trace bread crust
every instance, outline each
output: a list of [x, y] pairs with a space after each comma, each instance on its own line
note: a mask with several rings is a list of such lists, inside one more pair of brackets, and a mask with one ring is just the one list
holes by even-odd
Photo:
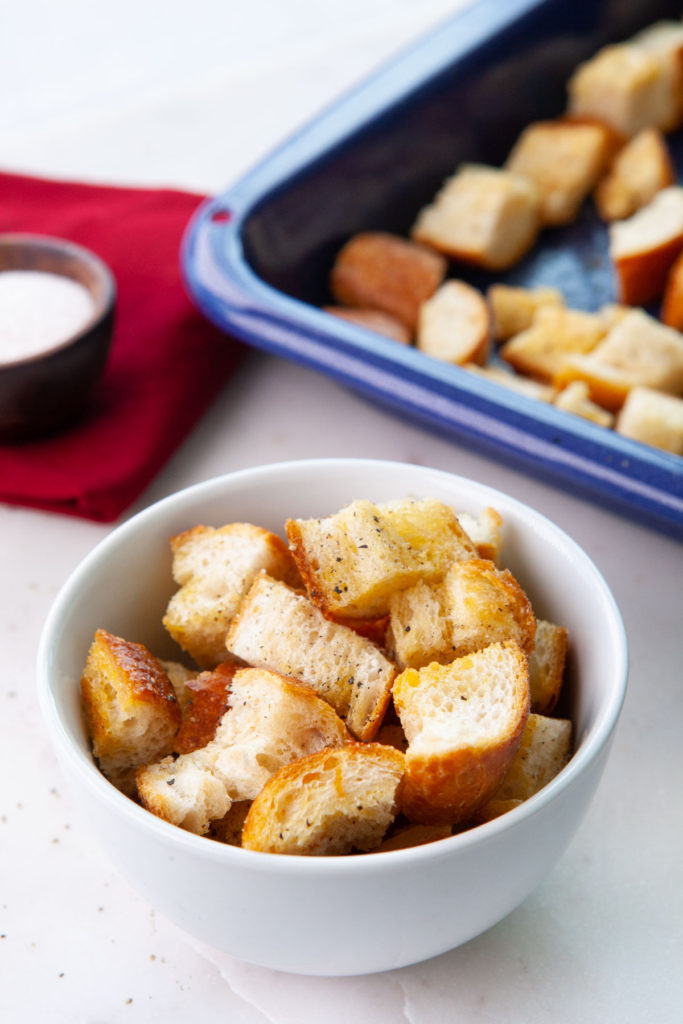
[[489, 307], [483, 295], [476, 289], [461, 280], [450, 280], [442, 284], [432, 297], [422, 304], [417, 330], [416, 347], [425, 354], [456, 365], [471, 363], [483, 364], [489, 353], [491, 334], [491, 319]]
[[396, 317], [381, 310], [361, 307], [325, 306], [323, 311], [340, 319], [348, 321], [403, 345], [409, 345], [412, 339], [412, 332], [410, 328]]
[[204, 746], [214, 738], [218, 726], [229, 705], [230, 683], [238, 667], [236, 663], [223, 663], [214, 670], [201, 673], [187, 683], [192, 695], [189, 703], [183, 714], [182, 724], [175, 738], [174, 752], [178, 754], [188, 753]]

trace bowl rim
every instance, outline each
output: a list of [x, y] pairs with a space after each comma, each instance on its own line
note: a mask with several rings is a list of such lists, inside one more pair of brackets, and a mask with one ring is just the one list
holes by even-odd
[[[150, 832], [157, 840], [216, 863], [245, 867], [268, 874], [274, 871], [288, 875], [334, 876], [399, 869], [412, 862], [428, 864], [478, 843], [485, 844], [537, 814], [567, 789], [598, 757], [611, 740], [625, 699], [628, 674], [628, 644], [621, 612], [605, 580], [590, 556], [561, 528], [539, 512], [515, 498], [491, 486], [445, 470], [398, 461], [363, 458], [332, 457], [294, 460], [263, 464], [216, 476], [181, 489], [142, 509], [101, 539], [70, 573], [53, 602], [42, 629], [37, 654], [37, 682], [39, 703], [45, 724], [60, 761], [65, 760], [94, 798], [99, 799], [113, 814], [127, 818], [133, 827]], [[323, 468], [354, 469], [361, 467], [432, 474], [466, 486], [488, 504], [495, 504], [495, 496], [563, 543], [588, 569], [605, 605], [616, 658], [612, 670], [614, 683], [591, 727], [563, 770], [536, 794], [500, 817], [438, 841], [404, 849], [316, 858], [289, 854], [270, 855], [212, 841], [160, 819], [116, 789], [101, 773], [94, 762], [73, 741], [58, 710], [51, 683], [52, 652], [65, 611], [96, 563], [147, 521], [152, 521], [168, 508], [220, 495], [228, 488], [276, 474], [315, 473]]]
[[[92, 312], [79, 329], [64, 339], [27, 356], [0, 360], [0, 371], [37, 363], [50, 357], [78, 342], [109, 316], [115, 305], [117, 297], [117, 286], [113, 272], [107, 263], [98, 255], [87, 247], [60, 237], [30, 232], [0, 232], [0, 249], [9, 249], [15, 246], [30, 246], [37, 250], [64, 254], [83, 265], [87, 265], [96, 275], [102, 287], [102, 295], [98, 298], [88, 290], [93, 300], [94, 307]], [[71, 275], [50, 270], [44, 272], [74, 280]], [[16, 267], [15, 270], [28, 269]]]

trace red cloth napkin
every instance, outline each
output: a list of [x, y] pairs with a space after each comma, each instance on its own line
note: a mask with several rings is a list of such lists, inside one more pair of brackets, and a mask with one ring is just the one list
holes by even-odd
[[0, 232], [22, 231], [62, 237], [90, 248], [110, 266], [116, 279], [118, 295], [113, 343], [105, 373], [92, 395], [86, 415], [69, 429], [49, 438], [18, 444], [0, 444], [0, 501], [106, 521], [115, 520], [142, 491], [194, 425], [218, 391], [238, 357], [239, 345], [223, 336], [194, 309], [183, 288], [179, 266], [179, 248], [183, 231], [203, 197], [179, 191], [123, 188], [52, 181], [12, 174], [0, 174]]

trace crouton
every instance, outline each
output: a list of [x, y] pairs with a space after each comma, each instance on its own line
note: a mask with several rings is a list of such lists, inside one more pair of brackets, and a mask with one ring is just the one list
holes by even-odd
[[421, 307], [416, 337], [416, 347], [425, 354], [459, 366], [470, 362], [484, 363], [488, 355], [491, 333], [491, 322], [489, 308], [482, 294], [476, 289], [462, 281], [448, 280]]
[[415, 847], [447, 838], [453, 834], [452, 826], [448, 825], [408, 825], [391, 832], [373, 852], [385, 852]]
[[658, 126], [665, 132], [672, 131], [679, 126], [683, 118], [683, 25], [680, 21], [662, 20], [649, 26], [631, 38], [631, 44], [644, 52], [651, 54], [658, 60], [665, 85], [666, 102], [662, 107]]
[[634, 309], [615, 326], [593, 351], [592, 356], [595, 362], [611, 366], [635, 378], [637, 384], [675, 394], [683, 393], [683, 336], [677, 331], [664, 325], [640, 309]]
[[208, 834], [210, 838], [227, 845], [241, 847], [242, 828], [252, 801], [238, 801], [233, 803], [227, 813], [222, 818], [212, 821]]
[[225, 638], [229, 622], [256, 574], [261, 571], [293, 585], [300, 583], [296, 568], [284, 541], [269, 531], [250, 524], [232, 523], [217, 529], [200, 525], [172, 538], [173, 575], [180, 588], [172, 597], [163, 620], [164, 625], [171, 635], [194, 659], [201, 668], [209, 669], [226, 659]]
[[584, 380], [574, 380], [558, 393], [554, 400], [554, 405], [561, 410], [571, 413], [605, 428], [612, 428], [614, 421], [613, 414], [590, 399], [589, 385]]
[[617, 154], [607, 172], [597, 184], [594, 194], [594, 200], [599, 216], [606, 221], [621, 220], [631, 216], [642, 207], [647, 205], [659, 191], [675, 183], [675, 173], [666, 143], [661, 133], [655, 129], [646, 128], [633, 137]]
[[204, 746], [214, 738], [216, 730], [228, 706], [230, 687], [230, 683], [238, 667], [235, 663], [223, 663], [214, 670], [201, 673], [187, 683], [191, 696], [183, 715], [182, 723], [175, 738], [173, 749], [176, 754], [186, 753]]
[[331, 707], [311, 690], [295, 681], [267, 671], [246, 668], [237, 670], [230, 685], [229, 703], [212, 740], [203, 747], [139, 769], [137, 775], [138, 792], [145, 807], [165, 820], [199, 834], [206, 834], [212, 822], [225, 817], [233, 803], [253, 800], [270, 776], [282, 766], [312, 752], [350, 742], [352, 737]]
[[679, 455], [683, 455], [683, 398], [677, 397], [645, 387], [636, 387], [629, 394], [616, 422], [616, 431], [622, 435]]
[[330, 275], [330, 289], [336, 301], [344, 306], [370, 308], [381, 311], [396, 318], [412, 332], [417, 325], [420, 306], [435, 292], [446, 274], [447, 261], [432, 250], [400, 237], [384, 232], [363, 232], [352, 237], [338, 253]]
[[344, 854], [371, 850], [379, 845], [397, 812], [397, 800], [405, 764], [404, 755], [394, 748], [369, 743], [348, 745], [336, 750], [325, 750], [305, 757], [281, 769], [266, 784], [251, 806], [242, 830], [242, 846], [250, 850], [312, 856]]
[[457, 513], [458, 520], [468, 536], [475, 546], [478, 558], [487, 559], [497, 564], [501, 557], [503, 542], [502, 530], [503, 526], [503, 519], [496, 509], [487, 506], [480, 513], [478, 517], [462, 512]]
[[519, 806], [524, 802], [520, 799], [512, 799], [508, 800], [498, 799], [494, 797], [477, 810], [473, 818], [473, 825], [482, 824], [495, 819], [505, 814]]
[[331, 315], [358, 325], [404, 345], [410, 344], [412, 337], [412, 331], [396, 317], [377, 309], [334, 306], [324, 306], [324, 311]]
[[550, 383], [569, 354], [585, 354], [593, 350], [606, 332], [606, 325], [599, 315], [559, 307], [545, 306], [536, 311], [531, 327], [510, 339], [500, 349], [501, 358], [519, 372], [546, 383]]
[[444, 185], [431, 204], [421, 210], [412, 229], [413, 238], [455, 259], [494, 270], [505, 269], [517, 263], [535, 242], [540, 224], [539, 196], [535, 186], [525, 178], [501, 169], [479, 165], [464, 165]]
[[638, 384], [637, 375], [626, 368], [615, 367], [600, 361], [591, 353], [585, 356], [569, 355], [562, 363], [554, 378], [554, 382], [560, 393], [569, 388], [575, 381], [585, 385], [587, 396], [590, 401], [610, 412], [616, 412], [621, 408], [630, 390]]
[[577, 68], [568, 83], [568, 111], [570, 115], [591, 118], [604, 122], [625, 138], [631, 138], [643, 129], [653, 127], [667, 132], [675, 126], [674, 113], [676, 104], [668, 56], [626, 42], [605, 47]]
[[614, 149], [614, 133], [604, 124], [598, 122], [561, 120], [532, 123], [524, 130], [512, 150], [505, 164], [507, 170], [527, 178], [536, 186], [540, 199], [540, 215], [542, 226], [555, 226], [567, 224], [574, 220], [583, 201], [593, 188], [606, 167]]
[[432, 664], [418, 670], [407, 668], [396, 680], [393, 691], [395, 705], [409, 741], [406, 757], [406, 771], [400, 798], [402, 812], [413, 822], [428, 824], [456, 824], [471, 817], [497, 790], [516, 754], [529, 711], [529, 684], [526, 655], [515, 641], [495, 644], [445, 665]]
[[493, 333], [496, 341], [502, 342], [530, 327], [537, 310], [543, 306], [564, 306], [564, 301], [561, 292], [555, 288], [547, 287], [527, 288], [511, 286], [503, 284], [493, 284], [488, 288], [487, 295], [493, 318]]
[[530, 713], [525, 725], [518, 751], [494, 796], [495, 800], [525, 800], [536, 794], [556, 776], [569, 761], [572, 750], [572, 724], [570, 720]]
[[664, 290], [669, 272], [676, 259], [683, 249], [683, 187], [671, 186], [658, 192], [650, 203], [640, 209], [628, 219], [609, 224], [609, 253], [614, 269], [620, 302], [632, 306], [643, 306], [660, 298]]
[[249, 664], [291, 676], [312, 688], [333, 707], [358, 739], [371, 739], [379, 728], [390, 697], [395, 668], [375, 645], [347, 627], [328, 620], [308, 598], [265, 576], [260, 576], [255, 581], [231, 623], [226, 642], [229, 651]]
[[450, 641], [450, 624], [446, 616], [444, 588], [441, 584], [428, 584], [421, 581], [414, 585], [396, 593], [391, 597], [389, 625], [386, 637], [387, 650], [400, 669], [408, 667], [418, 668], [430, 663], [452, 660], [452, 651]]
[[683, 331], [683, 253], [677, 257], [667, 276], [660, 317], [664, 324], [679, 331]]
[[460, 525], [454, 511], [442, 503], [431, 499], [407, 500], [376, 505], [366, 500], [357, 500], [333, 515], [321, 519], [287, 520], [286, 530], [292, 552], [311, 599], [328, 615], [337, 618], [380, 618], [388, 613], [390, 594], [422, 579], [429, 580], [442, 576], [452, 561], [475, 554], [474, 546]]
[[568, 632], [566, 628], [539, 618], [536, 623], [534, 647], [528, 658], [531, 711], [538, 714], [549, 715], [556, 705], [562, 688], [568, 645]]
[[97, 629], [90, 649], [80, 683], [84, 711], [92, 741], [93, 752], [103, 774], [115, 786], [128, 795], [135, 794], [135, 773], [138, 766], [157, 759], [170, 752], [181, 721], [181, 711], [169, 678], [159, 662], [143, 645], [127, 641], [102, 629]]
[[502, 367], [492, 364], [484, 367], [480, 367], [474, 364], [468, 364], [465, 368], [474, 374], [526, 397], [547, 403], [551, 403], [556, 395], [556, 389], [552, 386], [518, 374]]
[[196, 669], [191, 669], [177, 661], [160, 660], [160, 664], [168, 676], [175, 693], [178, 703], [183, 714], [192, 696], [192, 691], [189, 686], [190, 681], [196, 677], [198, 673]]

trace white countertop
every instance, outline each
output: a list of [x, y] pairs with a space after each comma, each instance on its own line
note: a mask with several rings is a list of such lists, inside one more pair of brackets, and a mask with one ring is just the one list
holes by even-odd
[[[8, 1023], [183, 1021], [291, 1024], [493, 1022], [666, 1022], [679, 1020], [683, 996], [683, 810], [681, 586], [682, 548], [673, 541], [388, 416], [329, 380], [289, 363], [254, 353], [247, 361], [130, 513], [183, 486], [248, 465], [312, 456], [366, 456], [429, 464], [491, 484], [532, 505], [568, 531], [592, 556], [612, 588], [625, 620], [631, 655], [630, 685], [613, 752], [595, 801], [569, 849], [546, 881], [508, 918], [469, 944], [430, 962], [387, 974], [350, 979], [299, 978], [252, 967], [200, 944], [161, 917], [113, 871], [70, 802], [39, 715], [35, 689], [35, 652], [44, 617], [61, 584], [83, 556], [114, 527], [0, 505], [2, 671], [0, 687], [0, 1017]], [[342, 5], [304, 0], [197, 0], [192, 4], [120, 1], [105, 8], [85, 0], [27, 1], [2, 11], [0, 38], [0, 168], [85, 180], [219, 191], [323, 104], [459, 4], [453, 0], [348, 0]]]

